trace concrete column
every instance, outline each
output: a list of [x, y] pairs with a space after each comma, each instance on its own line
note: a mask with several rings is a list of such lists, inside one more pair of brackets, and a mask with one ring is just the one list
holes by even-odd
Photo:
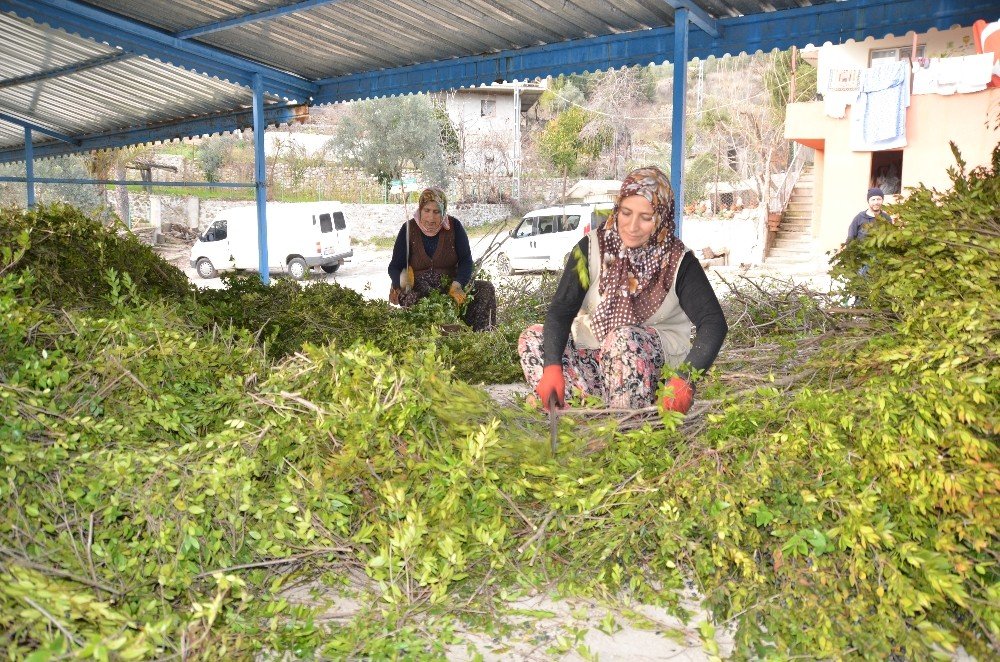
[[186, 203], [187, 223], [189, 228], [194, 229], [198, 229], [200, 224], [200, 199], [196, 196], [191, 196], [187, 198]]
[[149, 221], [153, 228], [153, 237], [152, 242], [154, 246], [159, 243], [160, 236], [162, 229], [162, 204], [160, 196], [149, 196]]

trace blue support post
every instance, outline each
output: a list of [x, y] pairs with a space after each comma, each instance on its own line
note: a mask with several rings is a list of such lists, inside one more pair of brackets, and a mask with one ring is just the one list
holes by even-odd
[[671, 164], [671, 184], [674, 192], [675, 208], [676, 236], [681, 237], [683, 214], [683, 176], [685, 147], [686, 78], [688, 55], [689, 9], [681, 8], [676, 10], [674, 16], [673, 101]]
[[264, 96], [263, 77], [257, 72], [253, 77], [253, 123], [255, 167], [255, 179], [258, 231], [259, 263], [260, 277], [263, 284], [269, 284], [266, 208], [265, 149], [264, 142], [265, 127], [263, 102]]
[[32, 131], [30, 127], [24, 127], [25, 143], [25, 166], [26, 180], [27, 202], [27, 208], [32, 209], [35, 205], [35, 197], [33, 159], [33, 154]]

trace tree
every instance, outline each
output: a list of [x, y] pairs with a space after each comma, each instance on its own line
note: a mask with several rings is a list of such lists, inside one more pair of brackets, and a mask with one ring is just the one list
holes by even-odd
[[409, 167], [420, 171], [429, 184], [447, 186], [454, 154], [446, 154], [445, 145], [454, 131], [444, 114], [436, 112], [430, 99], [422, 94], [404, 97], [368, 100], [353, 104], [351, 110], [340, 122], [331, 146], [345, 164], [358, 168], [376, 178], [383, 185], [387, 201], [390, 180], [401, 178], [405, 169]]
[[197, 148], [195, 158], [205, 175], [207, 182], [216, 182], [219, 169], [228, 161], [237, 139], [227, 135], [216, 138], [212, 137], [204, 139]]
[[655, 97], [656, 76], [650, 67], [636, 67], [615, 69], [593, 74], [587, 106], [591, 112], [589, 120], [582, 133], [585, 138], [596, 139], [609, 148], [610, 175], [614, 180], [624, 176], [624, 167], [631, 157], [634, 126], [640, 121], [632, 118], [638, 108], [640, 113], [645, 113]]
[[542, 133], [539, 143], [540, 148], [550, 162], [563, 173], [563, 199], [565, 200], [568, 175], [579, 171], [581, 156], [596, 157], [600, 154], [604, 144], [600, 138], [587, 138], [580, 135], [589, 120], [587, 112], [577, 106], [573, 106], [550, 122]]
[[[114, 149], [110, 149], [92, 152], [89, 156], [88, 169], [94, 178], [100, 180], [114, 179], [122, 181], [126, 179], [126, 166], [138, 159], [151, 156], [153, 152], [152, 147], [145, 145], [136, 145]], [[129, 192], [126, 186], [116, 185], [116, 196], [117, 212], [120, 219], [130, 226]], [[96, 190], [102, 200], [106, 200], [107, 185], [97, 183]]]
[[[64, 202], [80, 209], [90, 215], [101, 215], [106, 209], [106, 201], [93, 186], [82, 184], [36, 184], [36, 201], [41, 204]], [[86, 179], [91, 176], [84, 156], [72, 155], [55, 158], [39, 160], [34, 164], [34, 176], [40, 178]], [[0, 184], [0, 206], [20, 206], [25, 204], [25, 184]], [[0, 165], [0, 175], [24, 177], [26, 173], [24, 163]]]

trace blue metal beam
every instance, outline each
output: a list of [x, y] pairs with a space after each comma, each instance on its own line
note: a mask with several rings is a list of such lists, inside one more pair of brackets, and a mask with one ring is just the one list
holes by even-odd
[[303, 0], [296, 3], [254, 13], [247, 14], [223, 20], [175, 33], [174, 36], [181, 39], [188, 39], [238, 26], [280, 17], [289, 14], [320, 6], [340, 3], [344, 0]]
[[[251, 109], [240, 109], [235, 111], [161, 125], [135, 127], [121, 131], [83, 135], [72, 145], [50, 143], [35, 146], [35, 158], [46, 158], [75, 153], [204, 135], [208, 135], [248, 128], [254, 124]], [[266, 106], [263, 115], [266, 125], [274, 125], [299, 122], [308, 116], [308, 107], [299, 105]], [[23, 161], [25, 151], [19, 147], [0, 150], [0, 163]], [[14, 121], [24, 127], [25, 122]], [[0, 119], [6, 118], [0, 113]]]
[[6, 11], [27, 19], [120, 48], [127, 52], [165, 61], [173, 65], [213, 76], [248, 87], [252, 86], [253, 76], [259, 74], [263, 77], [265, 91], [290, 99], [307, 101], [316, 88], [312, 83], [304, 78], [275, 69], [199, 43], [187, 41], [121, 16], [74, 0], [0, 0], [0, 11]]
[[[137, 185], [145, 187], [155, 186], [168, 187], [232, 188], [254, 188], [256, 184], [241, 182], [158, 181], [103, 179], [75, 178], [33, 178], [32, 181], [41, 184], [56, 184], [122, 186]], [[29, 177], [5, 176], [0, 176], [0, 182], [22, 183], [29, 181]]]
[[[493, 54], [457, 58], [392, 69], [354, 74], [317, 81], [320, 90], [314, 95], [314, 103], [321, 104], [385, 96], [435, 91], [551, 75], [569, 74], [664, 62], [672, 51], [674, 32], [672, 28], [658, 28], [505, 51]], [[925, 32], [932, 28], [947, 29], [956, 24], [968, 26], [983, 16], [994, 16], [1000, 13], [1000, 4], [995, 0], [844, 0], [846, 1], [718, 20], [721, 37], [716, 39], [701, 31], [691, 33], [689, 40], [689, 58], [703, 58], [778, 48], [784, 50], [794, 45], [842, 43], [849, 39], [862, 40], [869, 36], [881, 38], [890, 33], [900, 35], [910, 31]]]
[[675, 27], [677, 22], [676, 15], [676, 11], [683, 9], [689, 11], [688, 20], [712, 37], [717, 39], [720, 35], [717, 20], [713, 18], [699, 6], [690, 0], [663, 0], [675, 10]]
[[122, 52], [118, 52], [90, 58], [70, 65], [53, 68], [27, 75], [0, 80], [0, 89], [7, 88], [69, 75], [129, 58], [134, 56]]
[[253, 92], [253, 123], [254, 145], [255, 180], [258, 232], [259, 266], [260, 279], [265, 286], [269, 283], [269, 272], [266, 209], [266, 176], [265, 167], [266, 163], [264, 137], [266, 125], [264, 121], [263, 108], [263, 82], [258, 74], [254, 79]]
[[35, 193], [34, 164], [32, 136], [32, 129], [26, 126], [24, 129], [25, 140], [26, 188], [26, 197], [27, 207], [30, 209], [35, 206]]
[[4, 113], [0, 112], [0, 121], [5, 121], [12, 124], [44, 134], [70, 145], [80, 145], [80, 140], [64, 134], [46, 128], [27, 120]]
[[673, 90], [671, 154], [671, 185], [673, 190], [675, 211], [675, 235], [681, 237], [683, 218], [683, 192], [685, 157], [685, 125], [689, 28], [689, 13], [687, 9], [682, 8], [675, 11]]

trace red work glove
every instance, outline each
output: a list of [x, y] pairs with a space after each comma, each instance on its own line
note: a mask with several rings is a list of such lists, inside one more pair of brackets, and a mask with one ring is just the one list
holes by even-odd
[[687, 413], [693, 402], [693, 388], [686, 380], [678, 376], [673, 376], [666, 385], [666, 394], [663, 400], [663, 409], [666, 411], [674, 411], [682, 413]]
[[562, 366], [557, 364], [544, 367], [542, 376], [536, 387], [535, 392], [541, 400], [543, 409], [548, 410], [550, 397], [555, 394], [559, 407], [565, 407], [565, 381], [562, 370]]

